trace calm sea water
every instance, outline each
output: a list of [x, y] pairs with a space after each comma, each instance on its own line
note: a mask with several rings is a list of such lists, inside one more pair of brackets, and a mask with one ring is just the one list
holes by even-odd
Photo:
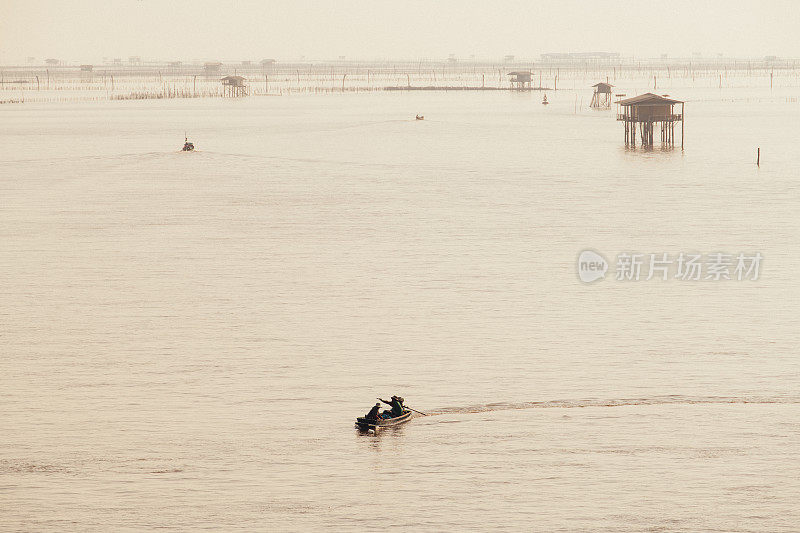
[[[328, 532], [380, 527], [412, 531], [797, 531], [800, 527], [800, 327], [798, 143], [796, 90], [674, 89], [671, 95], [686, 98], [686, 150], [625, 150], [622, 128], [611, 112], [576, 111], [576, 92], [549, 93], [550, 106], [539, 105], [540, 96], [504, 93], [366, 94], [212, 100], [7, 105], [0, 108], [0, 528], [5, 531], [247, 530]], [[576, 279], [575, 257], [588, 247], [613, 258], [620, 252], [762, 252], [760, 280], [707, 282], [605, 280], [587, 286]], [[378, 436], [357, 434], [352, 420], [392, 393], [429, 415]], [[180, 153], [185, 130], [199, 150]]]

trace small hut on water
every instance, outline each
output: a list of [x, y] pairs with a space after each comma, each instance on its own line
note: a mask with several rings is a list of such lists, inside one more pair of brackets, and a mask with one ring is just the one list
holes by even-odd
[[531, 85], [532, 73], [529, 71], [516, 71], [512, 72], [509, 72], [511, 88], [515, 90], [531, 90]]
[[223, 94], [227, 97], [238, 97], [247, 96], [248, 92], [244, 77], [240, 76], [224, 76], [221, 80], [224, 89]]
[[609, 108], [612, 101], [612, 90], [613, 85], [601, 82], [596, 84], [593, 86], [595, 90], [591, 102], [590, 107], [595, 108]]
[[[683, 132], [684, 102], [651, 93], [646, 93], [641, 95], [616, 102], [618, 106], [617, 120], [625, 123], [625, 139], [626, 145], [636, 146], [637, 123], [639, 127], [639, 132], [642, 146], [653, 146], [654, 134], [654, 124], [659, 124], [661, 142], [674, 146], [674, 130], [676, 121], [681, 123], [681, 147], [683, 147]], [[677, 103], [681, 105], [680, 113], [674, 113], [674, 107]]]

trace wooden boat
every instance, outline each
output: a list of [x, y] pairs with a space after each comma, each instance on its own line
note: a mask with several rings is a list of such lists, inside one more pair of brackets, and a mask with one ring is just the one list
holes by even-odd
[[406, 422], [411, 418], [412, 412], [411, 410], [406, 409], [403, 414], [397, 417], [389, 418], [386, 419], [380, 418], [376, 420], [368, 420], [364, 417], [357, 417], [355, 424], [360, 430], [367, 431], [372, 430], [376, 432], [380, 429], [400, 425]]

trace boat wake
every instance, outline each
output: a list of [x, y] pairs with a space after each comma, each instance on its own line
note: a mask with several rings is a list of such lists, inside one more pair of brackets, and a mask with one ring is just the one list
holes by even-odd
[[800, 404], [800, 397], [764, 396], [731, 397], [721, 396], [700, 396], [667, 395], [642, 398], [600, 399], [596, 398], [569, 400], [557, 400], [513, 403], [505, 402], [482, 404], [463, 407], [447, 407], [426, 411], [429, 416], [463, 413], [477, 413], [506, 410], [535, 409], [610, 407], [664, 405], [694, 405], [717, 404]]

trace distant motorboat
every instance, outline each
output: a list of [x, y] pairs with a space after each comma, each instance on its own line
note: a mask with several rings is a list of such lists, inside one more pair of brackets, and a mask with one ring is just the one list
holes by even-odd
[[417, 114], [416, 116], [416, 120], [424, 120], [424, 116]]

